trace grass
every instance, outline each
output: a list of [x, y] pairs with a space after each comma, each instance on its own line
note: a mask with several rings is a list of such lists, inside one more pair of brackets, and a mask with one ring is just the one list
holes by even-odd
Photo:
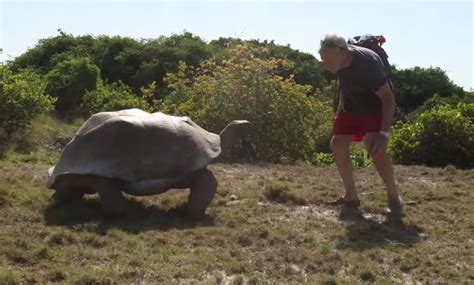
[[79, 124], [69, 125], [45, 116], [37, 120], [30, 129], [16, 137], [0, 164], [0, 284], [58, 283], [71, 284], [296, 284], [470, 284], [474, 283], [474, 240], [474, 215], [473, 200], [474, 170], [458, 170], [453, 167], [438, 168], [396, 166], [397, 181], [406, 204], [406, 214], [403, 225], [384, 224], [385, 194], [380, 179], [372, 167], [357, 170], [356, 179], [362, 201], [361, 214], [326, 206], [323, 201], [334, 199], [341, 192], [342, 184], [334, 166], [314, 167], [307, 165], [243, 164], [218, 164], [210, 166], [219, 181], [218, 193], [209, 207], [207, 217], [199, 221], [190, 221], [178, 215], [176, 210], [186, 201], [189, 190], [173, 190], [162, 195], [146, 197], [127, 197], [128, 214], [118, 220], [103, 217], [97, 195], [91, 195], [77, 203], [65, 205], [55, 204], [50, 199], [52, 192], [44, 187], [47, 170], [58, 158], [62, 142], [56, 139], [71, 137]]
[[173, 209], [180, 206], [186, 199], [187, 191], [174, 190], [164, 195], [138, 198], [128, 197], [129, 208], [127, 216], [112, 221], [102, 215], [97, 197], [93, 195], [73, 205], [54, 205], [50, 199], [52, 192], [44, 187], [48, 165], [27, 163], [19, 164], [4, 161], [0, 173], [0, 242], [0, 284], [47, 283], [99, 284], [132, 283], [267, 284], [271, 283], [288, 284], [302, 283], [315, 284], [394, 284], [398, 283], [467, 284], [474, 282], [473, 260], [474, 245], [472, 237], [474, 227], [473, 200], [474, 171], [463, 171], [452, 168], [396, 167], [397, 179], [407, 205], [404, 225], [391, 225], [383, 223], [385, 196], [379, 179], [372, 168], [358, 170], [357, 179], [363, 203], [361, 210], [364, 216], [357, 218], [345, 217], [343, 211], [325, 206], [322, 202], [337, 196], [342, 186], [334, 167], [319, 168], [303, 165], [234, 165], [219, 164], [211, 166], [219, 181], [219, 190], [209, 209], [207, 217], [201, 221], [189, 221], [174, 213]]

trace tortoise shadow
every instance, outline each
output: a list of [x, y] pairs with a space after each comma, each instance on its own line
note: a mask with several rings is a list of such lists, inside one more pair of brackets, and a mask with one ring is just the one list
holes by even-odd
[[351, 207], [342, 207], [340, 214], [339, 219], [345, 222], [346, 228], [346, 234], [336, 242], [336, 248], [343, 249], [348, 249], [360, 251], [378, 247], [396, 246], [405, 247], [410, 247], [422, 241], [424, 238], [423, 230], [419, 226], [412, 224], [405, 224], [403, 221], [399, 222], [382, 222], [364, 216], [359, 209]]
[[127, 209], [125, 214], [117, 217], [109, 217], [103, 213], [99, 199], [82, 199], [77, 201], [69, 203], [62, 203], [52, 202], [45, 208], [43, 213], [44, 219], [47, 225], [65, 226], [79, 230], [82, 228], [88, 228], [87, 224], [92, 223], [97, 225], [96, 229], [102, 231], [112, 228], [118, 228], [131, 233], [137, 233], [152, 230], [157, 230], [186, 229], [204, 226], [215, 226], [214, 218], [208, 215], [198, 219], [193, 219], [182, 214], [182, 210], [179, 208], [172, 209], [167, 211], [154, 205], [144, 205], [142, 202], [131, 199], [126, 199], [126, 205]]

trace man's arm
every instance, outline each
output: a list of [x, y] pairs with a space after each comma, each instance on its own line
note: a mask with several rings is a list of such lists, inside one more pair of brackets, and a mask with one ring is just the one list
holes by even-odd
[[383, 86], [378, 89], [376, 93], [382, 102], [382, 112], [381, 131], [389, 132], [393, 121], [395, 110], [395, 102], [394, 95], [388, 83], [385, 83]]
[[344, 111], [342, 100], [342, 99], [343, 98], [339, 97], [338, 104], [336, 112], [336, 115], [340, 114], [339, 113]]

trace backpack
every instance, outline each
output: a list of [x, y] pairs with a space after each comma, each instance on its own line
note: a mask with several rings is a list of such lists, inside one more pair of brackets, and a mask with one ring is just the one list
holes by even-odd
[[387, 77], [387, 81], [397, 100], [397, 93], [395, 87], [393, 83], [393, 79], [391, 70], [390, 65], [388, 61], [388, 56], [384, 49], [382, 48], [382, 44], [386, 42], [386, 38], [382, 36], [384, 35], [376, 36], [368, 34], [366, 35], [356, 36], [348, 39], [347, 42], [349, 44], [367, 48], [375, 52], [381, 59], [384, 65]]
[[[384, 49], [382, 48], [382, 44], [386, 42], [384, 35], [376, 36], [369, 34], [365, 34], [367, 35], [355, 36], [348, 39], [347, 42], [349, 44], [362, 47], [367, 48], [375, 52], [381, 59], [384, 65], [388, 83], [395, 97], [395, 101], [397, 106], [401, 100], [393, 82], [393, 78], [389, 62], [388, 61], [388, 56]], [[339, 94], [340, 90], [336, 87], [337, 92], [335, 100], [333, 106], [335, 111], [336, 111], [339, 98]], [[337, 86], [337, 79], [336, 84]]]

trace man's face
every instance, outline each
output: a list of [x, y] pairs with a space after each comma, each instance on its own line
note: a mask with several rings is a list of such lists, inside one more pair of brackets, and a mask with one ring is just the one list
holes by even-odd
[[332, 49], [323, 47], [319, 52], [324, 66], [326, 69], [333, 73], [335, 73], [339, 70], [340, 64], [340, 53], [336, 49]]

